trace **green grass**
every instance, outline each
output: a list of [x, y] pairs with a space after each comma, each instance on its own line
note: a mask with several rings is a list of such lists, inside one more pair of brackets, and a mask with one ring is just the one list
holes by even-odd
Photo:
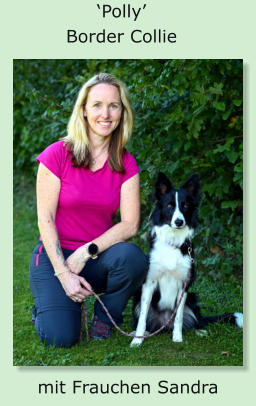
[[[202, 338], [196, 335], [194, 331], [184, 332], [182, 343], [173, 343], [169, 334], [161, 334], [145, 340], [141, 347], [130, 349], [129, 344], [131, 339], [121, 334], [115, 330], [111, 339], [103, 341], [97, 341], [91, 340], [87, 343], [80, 343], [69, 349], [57, 349], [53, 347], [46, 347], [41, 343], [31, 322], [31, 313], [33, 301], [29, 287], [28, 270], [31, 252], [38, 240], [39, 235], [37, 227], [36, 215], [35, 192], [34, 188], [28, 180], [21, 178], [14, 194], [14, 335], [13, 364], [18, 366], [239, 366], [243, 365], [243, 331], [235, 326], [218, 323], [207, 328], [208, 335]], [[198, 278], [192, 289], [198, 294], [201, 308], [205, 314], [214, 314], [223, 312], [242, 311], [242, 288], [239, 281], [233, 277], [217, 284], [213, 282], [212, 278], [204, 275], [203, 269], [197, 269]], [[130, 333], [132, 324], [131, 309], [132, 305], [130, 300], [124, 314], [124, 322], [121, 328]], [[89, 298], [86, 303], [89, 320], [93, 310], [93, 299]]]

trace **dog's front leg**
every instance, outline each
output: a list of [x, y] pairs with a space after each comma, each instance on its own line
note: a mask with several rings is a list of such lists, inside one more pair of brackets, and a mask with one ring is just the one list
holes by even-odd
[[[138, 336], [142, 336], [145, 334], [146, 328], [146, 322], [149, 308], [154, 290], [155, 290], [157, 282], [150, 280], [145, 283], [142, 288], [141, 305], [140, 309], [140, 313], [138, 322], [135, 335]], [[132, 341], [130, 345], [130, 347], [139, 346], [143, 343], [143, 338], [139, 338], [135, 337]]]
[[[186, 301], [187, 295], [187, 294], [185, 291], [184, 294], [179, 306], [177, 310], [174, 322], [173, 332], [172, 337], [173, 342], [182, 342], [182, 330], [183, 322], [184, 306]], [[177, 302], [178, 304], [181, 296], [181, 291], [180, 290], [177, 300]]]

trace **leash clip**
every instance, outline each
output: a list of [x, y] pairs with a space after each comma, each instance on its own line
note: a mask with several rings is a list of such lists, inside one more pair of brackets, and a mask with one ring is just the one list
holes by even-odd
[[193, 262], [194, 264], [194, 258], [193, 260], [191, 253], [192, 255], [192, 247], [188, 247], [188, 254], [190, 258], [192, 264]]

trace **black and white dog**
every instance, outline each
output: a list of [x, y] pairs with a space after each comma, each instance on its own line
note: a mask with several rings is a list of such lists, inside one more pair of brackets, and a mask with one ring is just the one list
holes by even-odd
[[[222, 320], [235, 323], [241, 328], [243, 324], [243, 313], [233, 313], [204, 318], [200, 313], [200, 309], [196, 304], [195, 294], [186, 292], [195, 278], [194, 265], [194, 252], [192, 242], [193, 234], [198, 222], [197, 209], [199, 201], [200, 182], [197, 174], [192, 175], [182, 186], [179, 190], [175, 190], [169, 180], [163, 173], [159, 173], [155, 188], [156, 206], [150, 217], [153, 225], [151, 233], [151, 246], [149, 254], [149, 269], [145, 282], [134, 298], [134, 316], [137, 327], [135, 336], [144, 336], [146, 331], [153, 332], [165, 324], [175, 310], [177, 310], [173, 321], [169, 323], [164, 331], [173, 330], [172, 337], [174, 342], [182, 342], [182, 329], [196, 328], [200, 329], [210, 323]], [[134, 338], [131, 343], [131, 347], [141, 345], [143, 338]], [[184, 283], [187, 287], [184, 292]]]

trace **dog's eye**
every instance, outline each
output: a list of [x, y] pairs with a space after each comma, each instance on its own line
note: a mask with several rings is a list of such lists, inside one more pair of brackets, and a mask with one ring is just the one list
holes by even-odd
[[174, 207], [173, 206], [170, 202], [167, 207], [170, 208]]
[[190, 207], [186, 204], [184, 204], [184, 208], [187, 209]]

